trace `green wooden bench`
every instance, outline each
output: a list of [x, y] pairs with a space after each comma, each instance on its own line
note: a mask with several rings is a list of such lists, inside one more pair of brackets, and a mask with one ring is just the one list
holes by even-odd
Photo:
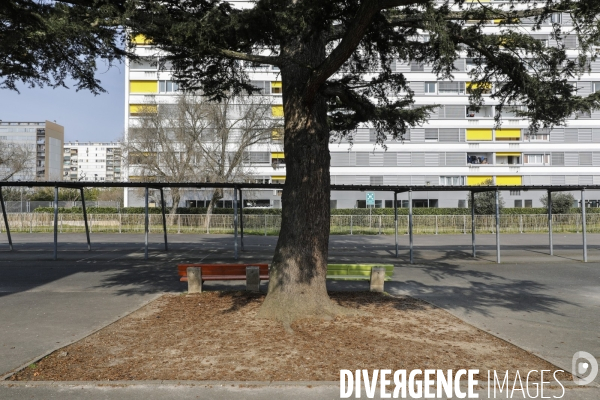
[[[394, 266], [390, 264], [328, 264], [327, 271], [327, 279], [334, 280], [338, 280], [359, 281], [363, 280], [370, 281], [370, 287], [371, 291], [383, 291], [383, 281], [388, 281], [392, 278], [394, 270]], [[382, 281], [373, 275], [373, 268], [385, 268], [385, 275]]]

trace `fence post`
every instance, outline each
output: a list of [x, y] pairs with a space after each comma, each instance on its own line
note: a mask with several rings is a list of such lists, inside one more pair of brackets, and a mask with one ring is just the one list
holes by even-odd
[[122, 214], [119, 213], [119, 233], [122, 233]]
[[350, 235], [354, 234], [353, 233], [353, 217], [354, 216], [350, 215]]
[[463, 234], [466, 234], [466, 215], [463, 215]]
[[178, 214], [177, 219], [178, 217], [178, 234], [182, 233], [181, 232], [181, 214]]
[[519, 215], [519, 220], [520, 232], [522, 235], [523, 231], [523, 218], [522, 214]]
[[377, 234], [381, 235], [382, 225], [382, 217], [383, 216], [379, 215], [379, 233]]
[[60, 233], [63, 233], [63, 214], [59, 214], [60, 228]]
[[439, 234], [438, 233], [438, 217], [439, 216], [435, 215], [435, 235]]
[[31, 213], [30, 214], [30, 233], [32, 233], [33, 219], [33, 215], [35, 214]]
[[264, 236], [267, 236], [267, 215], [265, 212], [264, 227]]

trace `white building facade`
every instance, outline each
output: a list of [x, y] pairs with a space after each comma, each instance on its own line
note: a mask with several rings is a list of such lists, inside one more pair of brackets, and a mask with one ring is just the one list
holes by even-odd
[[[346, 141], [331, 144], [331, 184], [450, 186], [455, 185], [478, 185], [489, 180], [498, 185], [600, 185], [600, 110], [584, 115], [573, 116], [565, 126], [530, 134], [527, 120], [515, 116], [515, 109], [504, 108], [501, 128], [495, 128], [494, 117], [497, 103], [488, 98], [478, 112], [468, 110], [468, 92], [471, 85], [469, 72], [474, 66], [473, 60], [463, 56], [455, 62], [454, 80], [440, 82], [427, 65], [394, 62], [393, 71], [405, 75], [413, 92], [416, 105], [439, 105], [424, 125], [410, 130], [402, 141], [387, 142], [387, 152], [375, 145], [374, 131], [367, 126], [359, 128], [352, 137], [353, 146]], [[135, 64], [126, 63], [126, 92], [125, 129], [135, 126], [136, 112], [145, 104], [174, 102], [176, 87], [168, 71], [159, 71], [153, 64], [160, 55], [152, 46], [139, 42], [136, 51], [145, 61]], [[285, 181], [286, 172], [280, 136], [274, 134], [270, 142], [250, 149], [257, 181], [279, 183]], [[251, 81], [272, 99], [274, 119], [283, 117], [280, 76], [276, 67], [264, 66], [248, 70]], [[424, 192], [414, 192], [413, 207], [467, 207], [467, 192]], [[539, 191], [516, 191], [502, 193], [506, 207], [541, 207], [540, 197], [545, 193]], [[600, 60], [591, 63], [591, 72], [572, 82], [583, 96], [600, 90]], [[333, 192], [331, 198], [332, 208], [346, 208], [365, 207], [365, 192]], [[534, 31], [532, 22], [524, 19], [519, 26], [520, 32], [529, 32], [550, 46], [554, 45], [551, 35], [551, 22]], [[280, 192], [271, 190], [255, 195], [255, 205], [280, 206]], [[393, 207], [393, 192], [376, 193], [376, 207]], [[572, 35], [564, 40], [569, 54], [573, 59], [578, 56], [576, 36]], [[195, 198], [186, 198], [187, 204], [205, 206], [209, 192], [198, 192]], [[569, 15], [557, 13], [552, 21], [562, 23], [566, 32], [572, 24]], [[600, 205], [600, 193], [592, 191], [586, 196], [594, 207]], [[398, 196], [400, 206], [408, 206], [407, 193]], [[491, 33], [501, 28], [491, 20], [487, 29]]]
[[68, 181], [117, 182], [121, 181], [122, 177], [122, 147], [120, 142], [75, 142], [68, 142], [64, 144], [63, 159], [63, 180]]

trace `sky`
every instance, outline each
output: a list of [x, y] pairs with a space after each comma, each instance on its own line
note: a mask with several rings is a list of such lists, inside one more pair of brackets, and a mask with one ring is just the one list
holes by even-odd
[[119, 140], [123, 136], [124, 128], [124, 77], [125, 69], [123, 63], [108, 69], [101, 66], [95, 75], [101, 82], [101, 86], [109, 93], [103, 93], [96, 96], [87, 91], [82, 90], [77, 92], [73, 86], [68, 83], [69, 89], [43, 87], [29, 88], [25, 85], [18, 85], [19, 93], [5, 89], [0, 90], [0, 120], [7, 122], [42, 122], [46, 120], [53, 121], [63, 126], [65, 130], [65, 142], [74, 141], [84, 142], [88, 141], [107, 142]]

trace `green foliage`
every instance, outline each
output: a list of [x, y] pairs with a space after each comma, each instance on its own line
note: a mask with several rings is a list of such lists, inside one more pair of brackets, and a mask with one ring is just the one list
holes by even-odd
[[0, 18], [2, 22], [0, 29], [0, 87], [16, 90], [16, 84], [20, 81], [32, 87], [36, 85], [56, 87], [65, 86], [68, 78], [74, 80], [77, 90], [85, 89], [97, 94], [105, 91], [94, 76], [98, 59], [104, 60], [109, 66], [115, 63], [125, 55], [123, 43], [123, 31], [119, 26], [125, 11], [125, 0], [66, 0], [48, 1], [26, 0], [1, 0], [0, 5]]
[[[552, 204], [552, 210], [551, 210], [553, 214], [564, 214], [570, 212], [572, 206], [575, 199], [571, 193], [558, 192], [554, 192], [551, 194]], [[539, 198], [547, 211], [548, 208], [548, 199], [547, 194], [544, 195]]]
[[[54, 201], [55, 193], [53, 187], [43, 187], [41, 188], [36, 188], [29, 198], [32, 201]], [[58, 197], [59, 201], [81, 201], [80, 189], [71, 188], [59, 188], [59, 193]], [[96, 201], [100, 190], [97, 188], [84, 188], [85, 201]]]
[[[479, 192], [474, 194], [475, 206], [475, 214], [480, 215], [494, 215], [496, 212], [496, 191], [485, 191], [483, 192]], [[504, 202], [499, 191], [498, 193], [499, 209], [501, 213], [504, 206]], [[480, 184], [480, 186], [489, 186], [493, 185], [493, 179], [488, 179]]]

